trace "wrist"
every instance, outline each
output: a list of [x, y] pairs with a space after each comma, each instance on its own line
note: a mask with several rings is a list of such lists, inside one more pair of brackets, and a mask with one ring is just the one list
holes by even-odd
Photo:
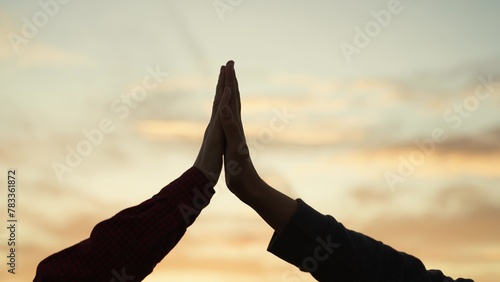
[[244, 190], [244, 192], [240, 198], [243, 202], [250, 206], [254, 206], [257, 203], [261, 202], [263, 198], [265, 198], [269, 191], [270, 187], [264, 180], [259, 177], [254, 180], [255, 181], [250, 181], [246, 183]]
[[244, 202], [257, 212], [276, 232], [281, 232], [285, 227], [293, 216], [298, 208], [298, 204], [295, 200], [273, 188], [260, 178], [260, 181], [253, 184], [253, 185], [250, 189]]
[[202, 172], [209, 181], [215, 185], [217, 182], [220, 175], [220, 171], [219, 173], [214, 172], [214, 169], [207, 168], [207, 166], [203, 166], [205, 165], [198, 163], [194, 163], [196, 164], [192, 165]]

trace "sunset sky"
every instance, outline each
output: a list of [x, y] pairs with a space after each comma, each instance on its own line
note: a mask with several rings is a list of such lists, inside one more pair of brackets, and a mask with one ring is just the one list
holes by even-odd
[[[244, 1], [96, 1], [68, 0], [14, 1], [0, 0], [0, 187], [5, 187], [8, 168], [18, 169], [18, 267], [16, 276], [6, 273], [7, 229], [0, 228], [0, 281], [31, 281], [37, 265], [43, 258], [88, 237], [94, 225], [122, 210], [146, 200], [193, 165], [209, 118], [219, 67], [230, 59], [234, 60], [242, 98], [242, 117], [255, 166], [269, 184], [294, 198], [300, 198], [323, 213], [329, 214], [347, 226], [421, 259], [428, 269], [440, 269], [452, 278], [467, 277], [484, 282], [500, 282], [500, 1], [404, 1]], [[273, 230], [226, 189], [223, 174], [216, 188], [216, 196], [175, 248], [144, 281], [315, 281], [310, 277], [266, 251]], [[110, 129], [78, 159], [68, 156], [90, 143], [88, 133], [99, 129], [104, 121]], [[152, 84], [136, 103], [126, 104], [122, 99], [144, 86], [146, 76]], [[6, 188], [0, 189], [1, 225], [6, 225]], [[278, 117], [284, 124], [278, 131], [270, 122]]]

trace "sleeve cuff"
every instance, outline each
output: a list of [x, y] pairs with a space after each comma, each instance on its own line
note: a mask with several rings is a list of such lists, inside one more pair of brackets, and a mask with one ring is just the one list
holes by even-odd
[[320, 213], [308, 205], [300, 199], [297, 199], [298, 204], [298, 208], [296, 212], [285, 227], [280, 233], [274, 233], [272, 237], [267, 250], [284, 260], [302, 269], [302, 265], [305, 258], [312, 256], [314, 251], [322, 241], [321, 238], [327, 233], [328, 229], [329, 221], [328, 217]]
[[186, 227], [191, 225], [197, 217], [200, 212], [209, 204], [210, 200], [215, 193], [213, 184], [205, 175], [201, 170], [193, 166], [186, 171], [178, 178], [163, 188], [157, 195], [153, 196], [153, 199], [163, 199], [168, 202], [169, 206], [177, 207], [176, 211], [179, 213], [179, 218], [183, 218], [186, 224]]

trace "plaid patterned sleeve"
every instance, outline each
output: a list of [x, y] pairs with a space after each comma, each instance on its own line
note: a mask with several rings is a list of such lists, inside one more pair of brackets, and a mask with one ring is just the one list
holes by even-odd
[[88, 238], [79, 243], [50, 256], [38, 264], [35, 282], [47, 281], [56, 282], [83, 281], [102, 282], [142, 281], [178, 242], [186, 231], [187, 227], [191, 225], [203, 208], [207, 206], [214, 192], [213, 185], [199, 169], [192, 167], [150, 199], [136, 206], [123, 210], [111, 218], [101, 222], [95, 226]]

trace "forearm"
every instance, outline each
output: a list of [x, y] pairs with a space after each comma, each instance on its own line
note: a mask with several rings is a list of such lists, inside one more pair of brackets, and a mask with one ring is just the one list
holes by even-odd
[[293, 199], [275, 189], [260, 178], [248, 188], [249, 191], [239, 198], [257, 212], [261, 217], [264, 220], [277, 232], [281, 232], [296, 211], [298, 206], [297, 202]]
[[166, 186], [157, 194], [150, 199], [136, 206], [123, 210], [111, 218], [101, 222], [95, 226], [89, 238], [75, 245], [50, 256], [39, 264], [35, 281], [108, 281], [112, 279], [115, 272], [120, 273], [124, 272], [129, 276], [134, 276], [136, 280], [141, 280], [151, 272], [155, 266], [177, 243], [183, 235], [187, 227], [192, 224], [200, 212], [208, 203], [214, 191], [210, 182], [197, 168], [191, 168], [180, 177]]
[[[307, 205], [303, 201], [298, 200], [299, 206], [297, 211], [281, 232], [275, 232], [271, 240], [268, 250], [284, 260], [298, 267], [303, 271], [309, 272], [319, 281], [369, 281], [367, 277], [372, 277], [376, 280], [384, 280], [375, 269], [380, 268], [381, 259], [378, 255], [381, 249], [379, 244], [366, 248], [367, 245], [363, 238], [347, 230], [333, 218], [322, 214]], [[365, 262], [375, 259], [370, 264]]]
[[[303, 271], [309, 272], [319, 281], [392, 281], [396, 282], [403, 281], [436, 282], [453, 281], [450, 277], [445, 277], [440, 271], [428, 271], [420, 260], [410, 255], [398, 251], [386, 245], [363, 234], [347, 229], [333, 217], [319, 213], [299, 199], [297, 210], [288, 223], [280, 233], [275, 232], [271, 240], [268, 250], [284, 260], [298, 267]], [[473, 280], [462, 280], [457, 281], [471, 282]]]

